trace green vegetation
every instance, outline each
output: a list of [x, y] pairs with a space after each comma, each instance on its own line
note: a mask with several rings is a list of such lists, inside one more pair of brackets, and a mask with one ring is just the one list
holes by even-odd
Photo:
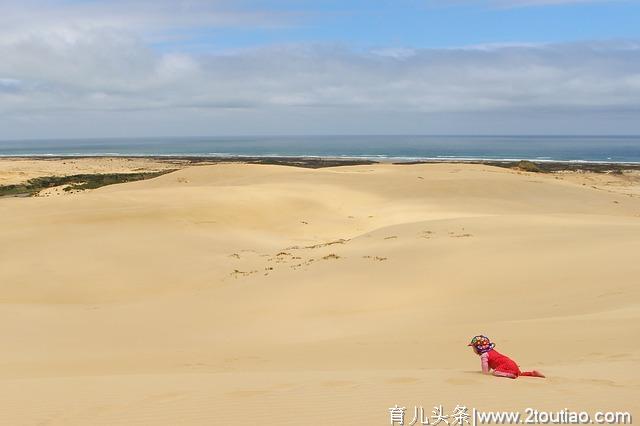
[[517, 162], [516, 168], [520, 170], [528, 172], [543, 173], [544, 171], [536, 164], [530, 161], [524, 160]]
[[69, 185], [63, 189], [66, 191], [93, 189], [109, 185], [148, 179], [156, 177], [175, 170], [166, 170], [157, 172], [131, 173], [93, 174], [83, 174], [67, 176], [50, 176], [34, 178], [22, 184], [8, 185], [0, 186], [0, 197], [5, 196], [31, 196], [35, 195], [44, 189], [65, 185]]
[[[621, 175], [628, 171], [640, 170], [640, 164], [634, 163], [593, 163], [583, 162], [555, 161], [535, 162], [526, 160], [518, 161], [486, 160], [477, 160], [475, 161], [454, 161], [449, 163], [480, 164], [497, 167], [544, 173], [569, 172], [582, 172], [603, 173]], [[437, 163], [442, 163], [442, 161], [414, 161], [415, 162], [392, 163], [395, 164], [407, 165]]]

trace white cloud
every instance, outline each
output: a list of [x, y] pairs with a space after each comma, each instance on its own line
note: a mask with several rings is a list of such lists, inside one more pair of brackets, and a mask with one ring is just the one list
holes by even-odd
[[[150, 13], [148, 2], [139, 1], [131, 3], [131, 14], [121, 15], [125, 2], [98, 3], [81, 10], [77, 8], [44, 9], [48, 12], [22, 19], [22, 10], [17, 8], [0, 15], [0, 138], [28, 135], [32, 125], [60, 133], [67, 132], [69, 123], [84, 123], [87, 112], [92, 114], [91, 130], [98, 135], [113, 133], [113, 122], [150, 124], [162, 115], [162, 132], [183, 132], [182, 124], [189, 123], [200, 133], [217, 133], [208, 123], [216, 122], [232, 133], [253, 133], [276, 126], [282, 134], [322, 125], [326, 133], [340, 132], [346, 117], [356, 117], [363, 123], [400, 114], [411, 118], [427, 114], [505, 114], [520, 111], [523, 116], [541, 111], [571, 113], [577, 116], [588, 110], [622, 114], [640, 109], [640, 43], [633, 41], [537, 45], [525, 44], [498, 44], [449, 49], [421, 49], [391, 48], [357, 52], [341, 46], [309, 45], [274, 46], [208, 55], [160, 52], [148, 47], [148, 34], [165, 25], [166, 11]], [[176, 12], [177, 22], [237, 25], [259, 21], [269, 26], [280, 19], [260, 14], [229, 11], [222, 2], [194, 2], [207, 13]], [[153, 2], [162, 10], [170, 1]], [[394, 123], [388, 131], [402, 129]]]
[[370, 52], [357, 52], [334, 46], [285, 46], [239, 51], [231, 54], [202, 56], [155, 52], [137, 40], [101, 30], [90, 30], [58, 37], [51, 34], [0, 45], [0, 76], [3, 87], [10, 85], [15, 89], [0, 105], [2, 113], [28, 114], [30, 110], [81, 109], [225, 108], [281, 106], [423, 111], [428, 112], [545, 107], [581, 108], [604, 107], [622, 108], [640, 105], [640, 93], [636, 83], [640, 73], [640, 52], [636, 43], [588, 43], [530, 46], [485, 46], [457, 49], [378, 50]]
[[74, 1], [52, 0], [46, 1], [22, 0], [18, 2], [3, 1], [0, 5], [0, 27], [3, 33], [24, 32], [42, 27], [57, 27], [61, 28], [72, 27], [83, 30], [101, 28], [122, 29], [133, 32], [141, 33], [153, 30], [164, 30], [172, 28], [214, 27], [273, 27], [287, 24], [295, 14], [286, 11], [274, 12], [267, 9], [251, 8], [242, 8], [237, 6], [238, 2], [226, 0], [120, 0]]

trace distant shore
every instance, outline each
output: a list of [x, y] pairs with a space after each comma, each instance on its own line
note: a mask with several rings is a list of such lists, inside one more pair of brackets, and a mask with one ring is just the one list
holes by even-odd
[[94, 155], [30, 155], [26, 156], [0, 156], [0, 161], [11, 160], [37, 160], [41, 161], [58, 160], [99, 159], [146, 160], [163, 163], [174, 164], [203, 164], [236, 163], [282, 165], [311, 168], [377, 164], [396, 164], [401, 165], [455, 163], [466, 164], [480, 164], [506, 168], [515, 168], [523, 162], [534, 164], [540, 171], [547, 172], [574, 171], [605, 172], [631, 170], [640, 170], [640, 163], [634, 162], [622, 162], [575, 160], [570, 161], [530, 159], [519, 159], [439, 158], [410, 159], [404, 160], [397, 158], [376, 158], [305, 156], [208, 156], [178, 155], [173, 156], [155, 155], [134, 156]]
[[319, 157], [231, 156], [149, 156], [145, 157], [103, 156], [32, 156], [30, 157], [0, 157], [0, 197], [17, 197], [62, 195], [110, 185], [154, 178], [164, 174], [187, 168], [219, 164], [253, 164], [287, 166], [310, 169], [320, 169], [329, 167], [371, 165], [395, 165], [402, 167], [419, 164], [471, 164], [498, 167], [519, 172], [548, 173], [580, 175], [602, 174], [615, 175], [625, 183], [640, 181], [640, 164], [581, 162], [510, 160], [440, 160], [428, 159], [416, 161], [395, 161], [391, 159], [372, 160], [366, 159]]
[[617, 136], [597, 135], [588, 136], [582, 135], [421, 135], [280, 135], [276, 136], [198, 137], [176, 137], [51, 139], [0, 141], [0, 156], [46, 157], [101, 156], [112, 156], [150, 158], [188, 158], [241, 161], [258, 158], [273, 162], [283, 158], [288, 160], [302, 158], [315, 159], [319, 158], [361, 162], [390, 162], [441, 161], [447, 162], [488, 161], [494, 162], [527, 160], [538, 162], [569, 162], [640, 163], [640, 135]]

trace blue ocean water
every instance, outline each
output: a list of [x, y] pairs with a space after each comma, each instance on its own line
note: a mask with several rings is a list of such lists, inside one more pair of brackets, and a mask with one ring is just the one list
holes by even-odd
[[0, 156], [24, 156], [33, 155], [50, 156], [97, 155], [146, 156], [247, 156], [340, 157], [405, 160], [428, 159], [477, 159], [500, 160], [520, 159], [558, 161], [617, 162], [640, 163], [640, 136], [433, 136], [280, 136], [224, 137], [127, 138], [117, 139], [69, 139], [0, 141]]

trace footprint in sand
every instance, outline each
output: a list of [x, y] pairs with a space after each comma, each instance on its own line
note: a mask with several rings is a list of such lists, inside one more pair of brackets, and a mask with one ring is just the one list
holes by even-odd
[[322, 257], [321, 259], [324, 260], [336, 260], [341, 258], [342, 257], [333, 253], [327, 255]]
[[269, 258], [268, 261], [275, 261], [275, 263], [287, 263], [293, 255], [291, 253], [285, 252], [283, 252], [285, 251], [277, 253], [274, 257]]
[[388, 259], [387, 257], [375, 256], [366, 255], [362, 257], [366, 259], [371, 259], [377, 261], [385, 261]]
[[448, 233], [450, 237], [455, 238], [461, 238], [472, 237], [472, 234], [468, 233], [465, 233], [465, 228], [462, 228], [461, 232], [459, 233], [453, 231], [449, 231]]
[[399, 238], [396, 236], [388, 236], [383, 239], [386, 240], [387, 240]]
[[333, 245], [338, 244], [343, 244], [347, 243], [350, 239], [340, 239], [332, 241], [326, 243], [322, 243], [306, 246], [301, 247], [299, 246], [294, 246], [286, 248], [289, 250], [308, 249], [314, 249]]
[[237, 269], [233, 269], [235, 270], [229, 275], [235, 276], [233, 277], [236, 278], [239, 276], [248, 276], [254, 274], [258, 272], [257, 270], [246, 271], [242, 271]]

